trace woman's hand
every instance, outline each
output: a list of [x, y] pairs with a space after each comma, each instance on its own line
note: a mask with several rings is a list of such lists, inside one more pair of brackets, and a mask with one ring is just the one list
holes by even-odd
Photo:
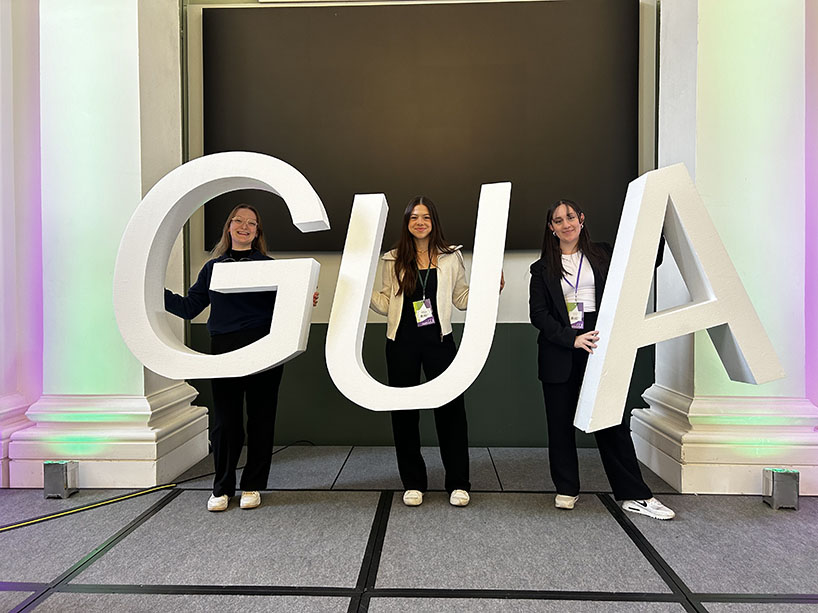
[[504, 275], [502, 269], [501, 272], [500, 288], [500, 292], [501, 294], [503, 290], [505, 285], [504, 279]]
[[582, 349], [593, 355], [593, 349], [597, 347], [596, 342], [597, 344], [599, 333], [595, 330], [576, 336], [574, 343], [574, 347], [578, 349]]
[[318, 303], [319, 297], [319, 292], [317, 291], [315, 291], [313, 295], [313, 307], [316, 307]]

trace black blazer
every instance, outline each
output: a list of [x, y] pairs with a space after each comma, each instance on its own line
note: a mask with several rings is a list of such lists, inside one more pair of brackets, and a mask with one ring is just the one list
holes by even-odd
[[[576, 336], [587, 331], [571, 329], [566, 305], [559, 278], [551, 278], [547, 273], [545, 265], [541, 259], [533, 263], [530, 268], [531, 275], [529, 299], [530, 322], [539, 330], [538, 339], [538, 378], [545, 383], [562, 383], [568, 380], [572, 366], [572, 353]], [[603, 291], [607, 277], [613, 247], [606, 243], [595, 243], [606, 256], [606, 260], [598, 265], [591, 264], [594, 276], [597, 309], [601, 303]]]

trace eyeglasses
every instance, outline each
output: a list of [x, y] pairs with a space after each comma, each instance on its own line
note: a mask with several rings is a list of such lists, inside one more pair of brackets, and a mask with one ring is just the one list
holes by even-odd
[[258, 223], [253, 220], [246, 220], [239, 217], [235, 217], [230, 220], [230, 222], [238, 226], [244, 225], [246, 224], [249, 228], [254, 229], [258, 227]]

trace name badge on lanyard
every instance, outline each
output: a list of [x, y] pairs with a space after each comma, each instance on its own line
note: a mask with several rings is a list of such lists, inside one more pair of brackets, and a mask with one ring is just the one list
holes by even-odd
[[566, 302], [567, 308], [568, 310], [569, 322], [572, 328], [577, 329], [584, 329], [584, 304], [581, 302]]
[[433, 325], [435, 322], [431, 301], [425, 295], [426, 287], [431, 268], [431, 253], [429, 259], [429, 265], [427, 268], [425, 277], [418, 273], [418, 278], [420, 279], [423, 290], [423, 297], [421, 301], [413, 301], [413, 307], [418, 327]]
[[563, 279], [574, 291], [574, 302], [566, 301], [566, 305], [570, 324], [573, 329], [584, 329], [584, 303], [578, 300], [578, 289], [580, 281], [580, 275], [582, 266], [584, 259], [584, 252], [581, 256], [576, 276], [576, 285], [572, 284], [563, 274]]
[[420, 327], [434, 324], [435, 322], [433, 311], [430, 299], [426, 298], [421, 301], [414, 301], [413, 304], [417, 325]]

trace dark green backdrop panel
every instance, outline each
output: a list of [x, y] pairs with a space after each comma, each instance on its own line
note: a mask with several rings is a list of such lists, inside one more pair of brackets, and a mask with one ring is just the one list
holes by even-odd
[[[484, 369], [466, 393], [470, 444], [474, 446], [548, 446], [541, 388], [536, 373], [536, 331], [530, 324], [498, 324], [492, 348]], [[327, 324], [312, 324], [307, 351], [286, 365], [280, 392], [276, 439], [277, 445], [305, 441], [320, 445], [392, 445], [389, 414], [360, 408], [344, 397], [332, 383], [325, 364], [324, 349]], [[363, 355], [365, 364], [372, 376], [385, 383], [386, 378], [384, 354], [385, 324], [369, 324], [365, 334]], [[630, 408], [646, 406], [640, 394], [653, 383], [653, 348], [644, 348], [638, 353], [627, 405]], [[192, 348], [209, 352], [209, 339], [205, 325], [192, 325]], [[432, 414], [424, 410], [421, 421], [423, 444], [436, 444]], [[194, 380], [190, 382], [201, 392], [195, 404], [212, 407], [209, 380]], [[578, 444], [583, 447], [595, 447], [594, 437], [577, 431]], [[455, 338], [460, 339], [463, 324], [454, 324]]]

